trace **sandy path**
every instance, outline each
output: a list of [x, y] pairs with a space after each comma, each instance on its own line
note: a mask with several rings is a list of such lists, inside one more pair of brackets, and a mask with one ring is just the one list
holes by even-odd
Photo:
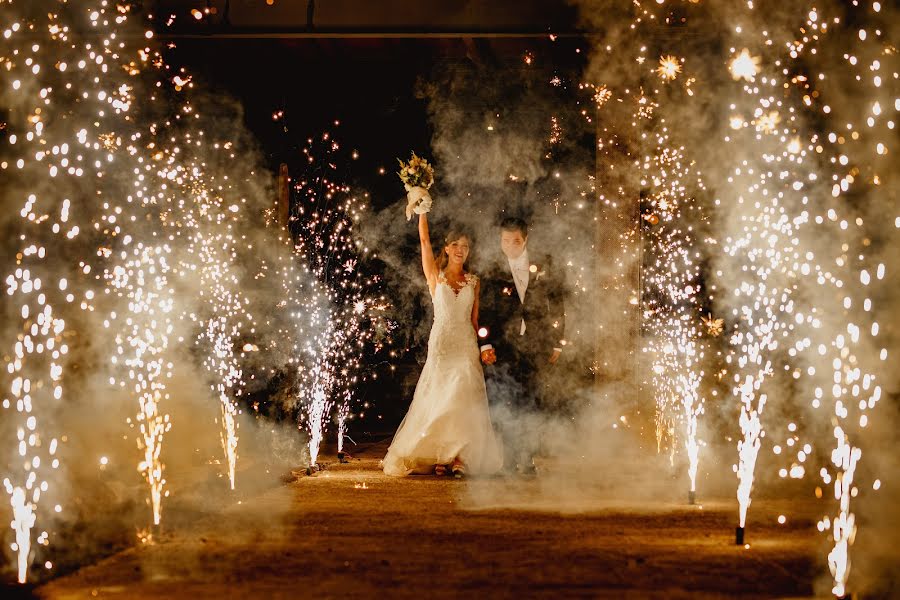
[[[349, 465], [333, 465], [317, 475], [273, 486], [222, 509], [179, 522], [177, 530], [159, 533], [153, 544], [139, 544], [49, 583], [35, 590], [41, 598], [149, 598], [252, 597], [257, 598], [400, 597], [441, 597], [760, 598], [808, 596], [822, 568], [817, 564], [821, 541], [808, 520], [794, 516], [787, 525], [777, 525], [778, 502], [755, 501], [752, 514], [760, 525], [753, 530], [751, 549], [733, 545], [735, 505], [732, 501], [707, 502], [701, 507], [659, 501], [587, 503], [594, 505], [558, 512], [541, 492], [541, 478], [500, 478], [482, 481], [461, 481], [436, 477], [388, 478], [378, 470], [377, 460], [384, 452], [383, 442], [358, 454]], [[491, 499], [517, 497], [517, 508], [501, 508]]]

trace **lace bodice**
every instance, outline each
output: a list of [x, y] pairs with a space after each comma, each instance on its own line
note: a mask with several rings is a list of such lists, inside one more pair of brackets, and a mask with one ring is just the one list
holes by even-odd
[[477, 339], [470, 319], [475, 298], [475, 292], [478, 279], [475, 275], [465, 274], [465, 284], [458, 290], [453, 289], [442, 271], [439, 275], [432, 298], [434, 309], [434, 321], [429, 341], [429, 355], [454, 355], [465, 356], [468, 360], [474, 355], [478, 361]]
[[456, 321], [470, 321], [471, 313], [475, 297], [474, 293], [478, 277], [470, 274], [465, 274], [465, 284], [458, 290], [454, 290], [442, 270], [439, 274], [433, 298], [435, 321], [441, 320]]

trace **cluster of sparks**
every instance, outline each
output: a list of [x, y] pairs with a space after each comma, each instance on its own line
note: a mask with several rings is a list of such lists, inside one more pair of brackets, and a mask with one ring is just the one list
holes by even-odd
[[667, 55], [660, 58], [658, 67], [656, 71], [660, 78], [667, 80], [674, 80], [682, 70], [681, 64], [677, 58], [671, 55]]
[[[729, 340], [736, 352], [736, 361], [730, 354], [727, 361], [736, 363], [733, 393], [740, 401], [740, 429], [743, 437], [738, 441], [738, 463], [733, 467], [738, 479], [739, 527], [745, 528], [758, 455], [765, 435], [762, 418], [768, 399], [764, 384], [775, 375], [774, 361], [779, 348], [795, 329], [793, 297], [798, 287], [790, 267], [804, 260], [803, 249], [796, 237], [797, 230], [808, 222], [807, 213], [793, 217], [784, 203], [785, 191], [779, 188], [787, 173], [783, 170], [779, 181], [771, 182], [771, 172], [754, 169], [758, 161], [767, 161], [768, 155], [747, 158], [727, 179], [737, 192], [736, 204], [741, 208], [737, 235], [726, 236], [724, 250], [733, 262], [747, 261], [744, 270], [752, 276], [741, 281], [733, 292], [737, 299], [747, 299], [732, 311], [738, 324]], [[749, 124], [738, 116], [732, 117], [731, 128], [752, 137], [753, 148], [761, 148], [768, 136], [789, 134], [776, 131], [782, 101], [772, 96], [758, 98], [759, 88], [752, 85], [760, 71], [760, 60], [745, 48], [733, 55], [729, 68], [732, 77], [752, 99], [746, 104], [757, 120]], [[729, 141], [741, 134], [731, 134]], [[768, 189], [773, 182], [777, 190]], [[805, 317], [812, 321], [814, 315]]]
[[[127, 20], [127, 6], [82, 7], [78, 14], [80, 27], [105, 31], [97, 45], [74, 39], [64, 18], [74, 10], [62, 5], [51, 11], [37, 9], [34, 17], [18, 14], [11, 2], [2, 8], [3, 44], [0, 65], [4, 74], [2, 95], [11, 113], [9, 135], [0, 168], [22, 182], [31, 182], [32, 188], [8, 187], [11, 202], [20, 202], [19, 245], [14, 272], [6, 278], [7, 294], [21, 305], [21, 329], [6, 368], [10, 379], [9, 397], [4, 394], [3, 407], [12, 408], [11, 396], [22, 425], [17, 428], [19, 466], [3, 480], [12, 504], [19, 581], [24, 583], [32, 557], [31, 530], [41, 518], [40, 497], [50, 487], [42, 475], [48, 468], [58, 468], [58, 439], [38, 428], [38, 415], [54, 412], [63, 402], [64, 369], [68, 353], [67, 320], [60, 317], [62, 311], [94, 311], [95, 293], [87, 283], [93, 258], [72, 259], [73, 250], [86, 237], [109, 240], [124, 233], [117, 221], [122, 211], [103, 204], [106, 213], [100, 219], [81, 210], [81, 178], [101, 179], [114, 158], [97, 134], [101, 121], [120, 123], [125, 131], [133, 129], [126, 121], [131, 99], [127, 69], [120, 69], [124, 45], [118, 28]], [[157, 410], [162, 388], [151, 375], [167, 368], [147, 345], [148, 337], [140, 324], [131, 322], [128, 358], [142, 374], [132, 369], [132, 380], [145, 417], [139, 442], [147, 447], [141, 466], [154, 498], [163, 492], [162, 470], [156, 464], [163, 430], [168, 426]], [[146, 306], [147, 297], [130, 291], [129, 308], [138, 313]], [[92, 131], [75, 120], [75, 112], [95, 116]], [[100, 243], [93, 259], [104, 260], [110, 256], [109, 245]], [[150, 257], [144, 248], [134, 252], [135, 263]], [[37, 537], [38, 544], [50, 543], [46, 530]], [[58, 108], [81, 103], [81, 111]], [[117, 339], [120, 354], [125, 354], [121, 339]], [[97, 198], [88, 200], [102, 204], [99, 188]], [[111, 291], [121, 277], [111, 280]], [[125, 246], [133, 240], [122, 235]]]
[[[753, 49], [737, 51], [729, 67], [741, 90], [730, 106], [739, 115], [745, 111], [754, 117], [755, 127], [743, 126], [728, 136], [729, 143], [755, 148], [731, 175], [738, 202], [751, 205], [742, 215], [741, 232], [728, 241], [726, 249], [744, 268], [745, 277], [734, 294], [744, 301], [734, 310], [740, 324], [732, 337], [738, 362], [735, 392], [742, 400], [739, 478], [740, 525], [744, 525], [755, 463], [764, 431], [762, 415], [767, 398], [765, 383], [781, 370], [810, 393], [810, 407], [816, 412], [830, 404], [832, 437], [831, 468], [824, 466], [819, 471], [824, 484], [833, 487], [838, 513], [819, 522], [819, 530], [831, 530], [834, 544], [828, 558], [835, 596], [844, 596], [849, 572], [849, 547], [856, 533], [855, 517], [850, 508], [850, 499], [859, 493], [853, 478], [862, 453], [859, 440], [882, 393], [875, 374], [888, 352], [877, 344], [878, 329], [867, 285], [885, 276], [885, 265], [872, 263], [865, 253], [873, 234], [858, 206], [840, 198], [875, 198], [887, 164], [881, 159], [896, 136], [889, 133], [896, 125], [881, 110], [891, 102], [883, 78], [897, 82], [898, 72], [883, 73], [882, 66], [897, 54], [879, 26], [880, 3], [849, 7], [846, 13], [826, 14], [812, 7], [795, 29], [795, 39], [773, 40], [766, 31], [745, 35], [739, 26], [734, 34]], [[802, 477], [814, 444], [792, 444], [798, 435], [787, 441], [798, 450], [790, 469], [782, 469], [781, 476]], [[862, 101], [855, 108], [833, 108], [828, 102], [840, 99], [844, 86], [857, 86]], [[844, 53], [845, 64], [835, 64], [826, 58], [835, 46], [845, 49], [848, 38], [855, 43], [854, 52], [867, 61], [864, 68], [855, 54]], [[872, 30], [847, 28], [845, 20], [872, 23]], [[815, 243], [824, 237], [835, 241], [831, 244]], [[760, 18], [748, 11], [748, 21]]]
[[[325, 393], [339, 397], [342, 434], [357, 380], [361, 322], [387, 303], [370, 299], [353, 260], [366, 253], [351, 241], [352, 224], [361, 209], [352, 197], [331, 204], [333, 190], [326, 190], [320, 210], [328, 232], [321, 244], [313, 238], [324, 231], [310, 228], [302, 248], [278, 244], [278, 236], [250, 211], [247, 193], [265, 188], [236, 166], [233, 143], [211, 137], [202, 129], [207, 123], [185, 95], [194, 85], [189, 74], [171, 69], [153, 43], [151, 31], [140, 32], [130, 5], [102, 0], [86, 5], [47, 0], [41, 8], [25, 2], [0, 2], [2, 101], [8, 111], [0, 167], [15, 183], [3, 191], [19, 205], [15, 259], [5, 275], [7, 297], [20, 317], [20, 328], [9, 326], [3, 334], [13, 336], [7, 355], [3, 407], [17, 415], [4, 421], [16, 443], [17, 456], [3, 479], [12, 509], [19, 582], [24, 582], [35, 556], [34, 544], [49, 545], [50, 533], [42, 530], [35, 539], [31, 530], [47, 519], [41, 500], [53, 493], [48, 471], [59, 468], [58, 449], [68, 438], [40, 427], [41, 417], [61, 407], [73, 335], [85, 360], [91, 350], [91, 313], [97, 313], [113, 344], [110, 354], [98, 347], [103, 379], [135, 402], [138, 412], [127, 420], [139, 449], [138, 469], [149, 487], [148, 503], [154, 525], [160, 525], [163, 501], [169, 494], [165, 473], [164, 436], [174, 425], [166, 408], [172, 398], [171, 381], [188, 352], [186, 339], [195, 342], [189, 353], [208, 374], [211, 396], [217, 400], [223, 450], [231, 489], [235, 487], [240, 401], [247, 379], [255, 376], [248, 362], [260, 349], [277, 349], [284, 332], [275, 327], [261, 331], [252, 312], [267, 294], [251, 299], [245, 273], [279, 268], [263, 284], [289, 289], [279, 307], [291, 300], [293, 323], [319, 319], [324, 308], [329, 325], [311, 330], [292, 325], [290, 333], [301, 353], [308, 333], [319, 351], [308, 391], [323, 406]], [[311, 290], [302, 286], [314, 273], [294, 265], [297, 252], [322, 252], [325, 258], [313, 268], [324, 283]]]
[[[165, 481], [163, 474], [164, 466], [160, 458], [164, 435], [171, 427], [170, 417], [161, 410], [169, 396], [165, 383], [172, 375], [173, 363], [167, 359], [167, 351], [174, 326], [170, 316], [174, 304], [167, 277], [170, 270], [168, 259], [170, 249], [166, 246], [152, 246], [136, 243], [132, 249], [120, 252], [124, 262], [113, 266], [104, 273], [111, 291], [127, 300], [128, 312], [115, 336], [116, 352], [110, 359], [112, 365], [120, 367], [129, 381], [131, 390], [138, 400], [139, 411], [135, 419], [140, 434], [136, 441], [143, 452], [143, 458], [138, 467], [149, 485], [151, 506], [154, 525], [160, 523]], [[117, 321], [118, 313], [114, 309], [104, 324], [107, 328]], [[116, 384], [115, 375], [110, 377], [110, 384]], [[124, 387], [127, 383], [120, 379], [119, 384]]]
[[[187, 271], [198, 271], [201, 297], [204, 301], [204, 315], [195, 317], [203, 326], [196, 342], [210, 349], [203, 362], [210, 375], [210, 389], [220, 401], [221, 446], [225, 457], [231, 490], [235, 488], [235, 473], [237, 460], [238, 430], [237, 416], [240, 411], [236, 400], [242, 393], [243, 373], [236, 350], [244, 328], [252, 324], [252, 317], [247, 311], [248, 301], [240, 291], [241, 283], [235, 273], [237, 256], [235, 235], [232, 231], [232, 216], [241, 211], [236, 204], [226, 210], [209, 210], [207, 204], [219, 204], [224, 200], [207, 187], [201, 187], [204, 178], [194, 183], [196, 204], [200, 209], [196, 215], [188, 214], [184, 222], [189, 226], [190, 240], [188, 247], [191, 263], [183, 268]], [[199, 169], [190, 169], [190, 173], [197, 174]]]
[[[745, 527], [759, 452], [766, 436], [766, 406], [777, 397], [779, 414], [806, 412], [779, 389], [787, 385], [808, 395], [813, 416], [830, 404], [832, 415], [808, 421], [805, 435], [792, 421], [786, 446], [795, 452], [789, 467], [779, 470], [781, 477], [804, 478], [814, 447], [815, 421], [828, 423], [833, 443], [829, 464], [818, 470], [824, 484], [833, 488], [838, 513], [819, 522], [820, 531], [831, 531], [835, 543], [828, 557], [835, 595], [844, 596], [849, 572], [849, 550], [857, 530], [850, 499], [861, 493], [854, 477], [863, 452], [859, 441], [883, 392], [875, 377], [888, 352], [877, 344], [878, 326], [868, 286], [885, 276], [885, 264], [872, 262], [865, 248], [878, 243], [859, 202], [876, 194], [890, 179], [885, 160], [897, 138], [886, 107], [900, 110], [900, 101], [889, 96], [897, 85], [896, 50], [887, 39], [880, 2], [857, 3], [829, 15], [810, 7], [805, 21], [796, 24], [795, 38], [773, 39], [764, 15], [748, 2], [732, 29], [734, 43], [725, 62], [735, 94], [723, 93], [730, 115], [723, 142], [734, 162], [726, 170], [715, 208], [725, 215], [721, 220], [724, 255], [717, 260], [716, 279], [726, 294], [719, 302], [731, 309], [726, 360], [733, 379], [732, 392], [740, 407], [737, 475], [740, 528]], [[670, 395], [692, 406], [690, 388], [667, 372], [667, 368], [696, 369], [688, 377], [700, 375], [699, 365], [687, 357], [666, 360], [676, 348], [687, 348], [701, 336], [693, 305], [691, 317], [679, 322], [665, 317], [679, 307], [676, 296], [659, 303], [666, 310], [657, 310], [657, 271], [687, 273], [678, 253], [666, 256], [671, 239], [653, 239], [652, 251], [665, 257], [642, 278], [650, 329], [668, 334], [684, 330], [686, 343], [679, 346], [654, 338], [655, 372], [665, 380], [657, 388], [662, 399]], [[663, 55], [656, 73], [665, 82], [677, 77], [681, 60]], [[852, 106], [832, 106], [852, 86], [858, 99]], [[664, 211], [654, 210], [643, 217], [652, 225], [667, 223]], [[703, 323], [717, 335], [725, 325], [710, 315]], [[644, 7], [632, 26], [657, 19]], [[658, 435], [673, 431], [670, 419], [658, 423]], [[684, 435], [690, 457], [690, 437], [696, 433], [689, 421]], [[835, 48], [847, 48], [840, 63], [834, 60]], [[844, 22], [867, 23], [870, 27], [850, 28]], [[651, 118], [652, 112], [638, 109], [638, 117]], [[772, 446], [776, 454], [782, 454], [782, 445]], [[686, 290], [696, 282], [684, 281]], [[647, 98], [645, 108], [656, 104]]]
[[320, 446], [333, 407], [337, 402], [338, 452], [342, 451], [348, 420], [352, 417], [351, 408], [360, 379], [368, 373], [362, 361], [366, 354], [377, 355], [390, 341], [387, 334], [391, 326], [385, 313], [390, 305], [385, 296], [377, 293], [381, 277], [365, 273], [362, 262], [378, 258], [357, 236], [354, 229], [366, 211], [366, 198], [354, 193], [350, 186], [337, 182], [340, 145], [328, 132], [317, 139], [309, 139], [303, 151], [307, 166], [294, 185], [296, 208], [289, 224], [296, 254], [301, 257], [318, 283], [314, 289], [320, 301], [311, 305], [309, 315], [318, 334], [309, 338], [303, 350], [309, 361], [301, 379], [308, 383], [301, 386], [305, 422], [309, 439], [310, 464], [316, 464]]
[[[638, 119], [634, 122], [649, 131], [640, 134], [649, 148], [635, 164], [641, 174], [641, 188], [648, 191], [645, 201], [645, 256], [641, 279], [641, 301], [642, 321], [648, 325], [648, 343], [644, 349], [652, 358], [652, 378], [657, 406], [656, 415], [657, 447], [661, 450], [666, 437], [681, 438], [688, 461], [688, 472], [691, 496], [695, 493], [701, 442], [698, 437], [698, 421], [704, 410], [704, 399], [701, 392], [705, 354], [700, 315], [702, 311], [702, 282], [698, 233], [692, 224], [703, 221], [695, 195], [704, 189], [692, 164], [684, 157], [684, 148], [671, 144], [664, 118], [652, 128]], [[681, 427], [682, 435], [674, 436], [676, 427]], [[674, 460], [674, 442], [670, 448]]]
[[[749, 2], [729, 13], [731, 44], [721, 61], [726, 73], [704, 75], [735, 83], [710, 93], [729, 115], [721, 140], [726, 161], [708, 168], [717, 184], [715, 205], [724, 253], [715, 259], [715, 272], [703, 275], [697, 264], [716, 253], [718, 242], [710, 236], [704, 249], [688, 224], [704, 220], [697, 214], [686, 220], [684, 211], [698, 204], [682, 188], [673, 193], [672, 183], [684, 185], [686, 171], [666, 167], [683, 156], [685, 149], [671, 145], [670, 132], [690, 141], [691, 123], [676, 120], [657, 128], [648, 125], [669, 106], [641, 90], [631, 124], [639, 126], [641, 187], [649, 193], [642, 205], [643, 228], [649, 235], [641, 280], [644, 326], [652, 334], [645, 350], [651, 354], [658, 407], [657, 442], [670, 435], [684, 438], [693, 488], [696, 463], [696, 415], [702, 413], [702, 397], [696, 394], [703, 372], [701, 337], [715, 338], [726, 330], [725, 367], [706, 370], [732, 379], [732, 395], [740, 407], [737, 473], [740, 528], [745, 527], [759, 453], [769, 430], [783, 424], [767, 421], [766, 404], [779, 401], [778, 414], [808, 415], [805, 424], [789, 423], [786, 447], [794, 452], [780, 477], [804, 478], [816, 451], [815, 437], [822, 425], [830, 431], [830, 461], [818, 471], [825, 486], [833, 489], [838, 512], [819, 521], [818, 530], [831, 532], [834, 544], [828, 558], [835, 596], [847, 593], [850, 548], [857, 530], [850, 500], [861, 493], [856, 473], [871, 413], [883, 395], [876, 377], [888, 355], [880, 345], [870, 286], [885, 277], [886, 266], [873, 258], [890, 234], [874, 224], [865, 201], [896, 189], [888, 158], [897, 139], [890, 109], [899, 110], [896, 49], [887, 38], [890, 20], [881, 2], [853, 2], [826, 12], [812, 6], [796, 11], [807, 18], [780, 30], [785, 39], [776, 39], [768, 15]], [[662, 0], [652, 3], [634, 0], [632, 32], [652, 23], [683, 24], [690, 11]], [[665, 83], [680, 76], [686, 59], [663, 54], [654, 73]], [[719, 291], [711, 307], [702, 306], [699, 284], [708, 278]], [[634, 46], [637, 64], [645, 64], [649, 47], [640, 40]], [[685, 77], [685, 92], [693, 98], [698, 77]], [[682, 406], [680, 419], [665, 407]], [[684, 418], [683, 434], [676, 435], [675, 424]], [[775, 443], [773, 453], [783, 455], [784, 447]], [[655, 137], [652, 151], [642, 148]], [[808, 409], [796, 399], [809, 399]], [[605, 46], [612, 61], [615, 49]], [[842, 102], [850, 92], [855, 100]]]

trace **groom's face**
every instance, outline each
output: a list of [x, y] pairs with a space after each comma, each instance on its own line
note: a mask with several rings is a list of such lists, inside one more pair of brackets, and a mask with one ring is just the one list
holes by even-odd
[[513, 260], [522, 255], [526, 247], [527, 237], [521, 231], [517, 230], [510, 231], [502, 230], [500, 238], [501, 248], [507, 258]]

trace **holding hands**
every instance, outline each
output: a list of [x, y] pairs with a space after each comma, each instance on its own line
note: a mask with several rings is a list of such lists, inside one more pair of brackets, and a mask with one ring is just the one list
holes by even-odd
[[[493, 348], [487, 348], [481, 351], [481, 362], [485, 365], [492, 365], [496, 363], [496, 354]], [[561, 354], [561, 349], [554, 349], [548, 361], [551, 365], [555, 365]]]
[[555, 348], [554, 348], [553, 352], [549, 359], [549, 363], [552, 365], [556, 364], [561, 354], [561, 349]]
[[481, 351], [481, 360], [483, 364], [488, 365], [493, 365], [496, 361], [496, 356], [495, 352], [493, 348], [487, 348]]

